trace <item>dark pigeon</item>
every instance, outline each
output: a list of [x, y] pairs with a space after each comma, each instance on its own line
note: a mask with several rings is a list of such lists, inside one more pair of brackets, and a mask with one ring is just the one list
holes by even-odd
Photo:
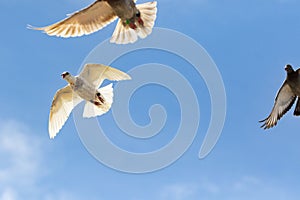
[[293, 114], [296, 116], [300, 116], [300, 99], [299, 101], [300, 93], [300, 68], [295, 71], [294, 70], [291, 65], [287, 64], [285, 68], [287, 75], [286, 79], [283, 84], [279, 90], [275, 99], [275, 102], [272, 110], [269, 116], [266, 119], [259, 121], [264, 124], [260, 128], [268, 129], [276, 125], [278, 121], [285, 113], [289, 111], [296, 100], [297, 98], [297, 101], [295, 109]]

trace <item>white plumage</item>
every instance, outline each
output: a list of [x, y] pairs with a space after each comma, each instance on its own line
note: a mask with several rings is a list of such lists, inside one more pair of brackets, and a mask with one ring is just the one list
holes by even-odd
[[78, 76], [72, 76], [69, 72], [64, 72], [62, 76], [69, 84], [65, 87], [57, 91], [53, 99], [50, 111], [49, 120], [49, 134], [50, 138], [54, 138], [63, 126], [65, 123], [74, 107], [80, 103], [80, 102], [85, 100], [86, 104], [84, 109], [83, 116], [87, 118], [99, 116], [109, 111], [113, 102], [113, 91], [112, 84], [99, 88], [103, 81], [107, 79], [112, 81], [129, 80], [131, 79], [129, 75], [117, 69], [107, 66], [100, 64], [86, 64], [81, 72]]

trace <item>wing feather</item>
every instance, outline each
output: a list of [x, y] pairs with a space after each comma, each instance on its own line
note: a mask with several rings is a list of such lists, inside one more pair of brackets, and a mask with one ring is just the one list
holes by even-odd
[[67, 14], [68, 17], [63, 20], [51, 25], [44, 27], [34, 27], [29, 25], [28, 28], [36, 30], [41, 30], [51, 36], [55, 35], [55, 36], [67, 38], [70, 37], [75, 37], [90, 34], [99, 30], [103, 28], [115, 20], [117, 17], [114, 11], [106, 1], [100, 1], [98, 0], [89, 6], [72, 14]]
[[267, 129], [272, 127], [276, 125], [277, 123], [286, 112], [290, 110], [296, 99], [296, 95], [293, 92], [290, 86], [285, 81], [284, 83], [277, 94], [273, 108], [269, 116], [266, 119], [259, 121], [264, 123], [263, 124], [261, 127], [262, 128]]
[[83, 69], [79, 76], [80, 77], [86, 80], [91, 83], [97, 88], [99, 88], [103, 81], [106, 79], [113, 81], [128, 80], [132, 79], [131, 78], [129, 75], [117, 69], [101, 64], [86, 64]]
[[49, 134], [50, 138], [53, 139], [57, 134], [63, 126], [68, 118], [72, 110], [76, 105], [82, 101], [82, 100], [78, 95], [74, 93], [69, 85], [57, 91], [53, 99], [50, 111], [49, 120], [49, 126], [48, 124]]
[[293, 114], [296, 116], [300, 116], [300, 99], [298, 96], [298, 98], [295, 109]]

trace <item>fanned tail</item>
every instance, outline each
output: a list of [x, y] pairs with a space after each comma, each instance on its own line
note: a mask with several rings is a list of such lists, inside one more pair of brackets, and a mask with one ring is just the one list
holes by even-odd
[[119, 18], [119, 20], [110, 41], [112, 43], [120, 44], [124, 44], [133, 43], [137, 41], [138, 37], [143, 38], [147, 37], [152, 31], [156, 17], [157, 9], [157, 2], [155, 1], [149, 2], [142, 4], [135, 5], [140, 12], [141, 14], [141, 20], [143, 21], [143, 25], [136, 21], [135, 24], [138, 27], [135, 29], [133, 29], [128, 26], [128, 24], [124, 24]]
[[137, 34], [136, 30], [132, 29], [128, 26], [124, 26], [122, 20], [119, 19], [116, 27], [111, 38], [110, 42], [112, 43], [121, 44], [125, 44], [132, 43], [136, 42], [138, 38], [138, 34]]
[[83, 117], [85, 118], [89, 118], [99, 116], [104, 114], [109, 111], [113, 102], [113, 92], [112, 83], [108, 85], [99, 89], [98, 90], [103, 97], [104, 101], [104, 103], [98, 106], [90, 102], [86, 102], [86, 104], [84, 108]]
[[138, 25], [138, 35], [140, 38], [144, 38], [151, 34], [156, 18], [157, 10], [157, 2], [155, 1], [151, 2], [149, 2], [141, 4], [136, 5], [137, 9], [139, 10], [141, 14], [141, 18], [144, 23], [143, 25]]

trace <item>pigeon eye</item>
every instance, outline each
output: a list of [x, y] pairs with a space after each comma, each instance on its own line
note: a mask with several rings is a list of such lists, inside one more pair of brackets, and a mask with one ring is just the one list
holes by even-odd
[[141, 15], [139, 11], [136, 13], [136, 17], [140, 17], [140, 15]]

